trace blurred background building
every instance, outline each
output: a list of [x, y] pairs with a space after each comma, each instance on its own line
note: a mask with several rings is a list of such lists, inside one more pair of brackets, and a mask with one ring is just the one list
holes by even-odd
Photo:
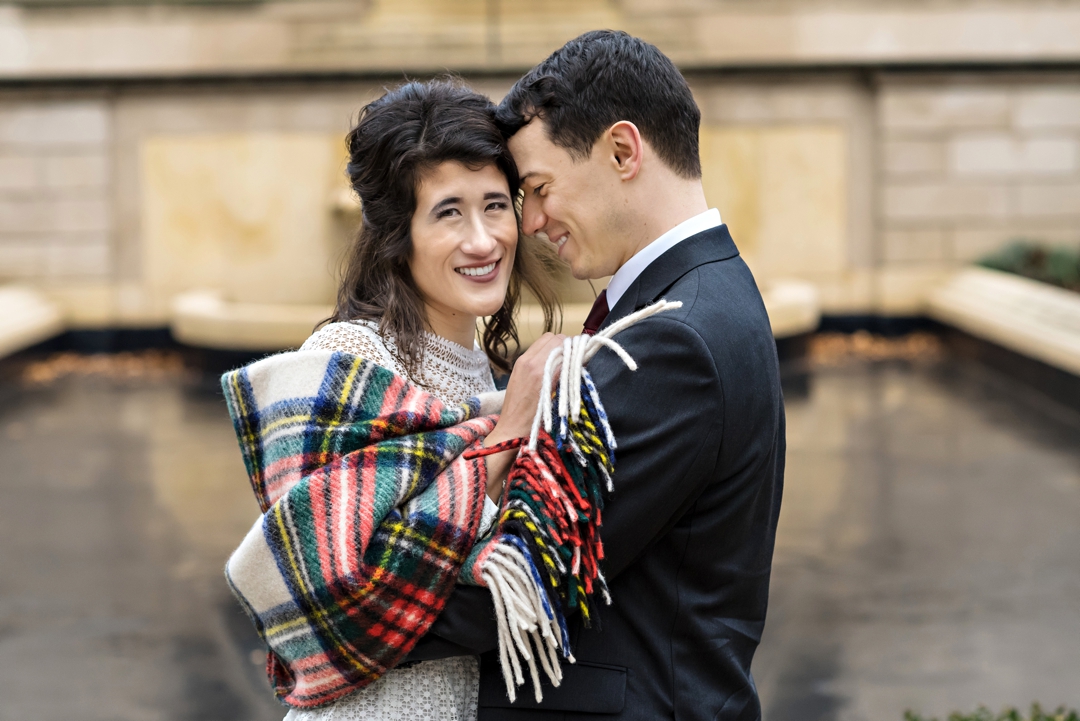
[[[768, 721], [900, 721], [905, 707], [943, 714], [978, 704], [1080, 703], [1080, 293], [1080, 229], [1080, 0], [158, 0], [0, 0], [0, 496], [0, 719], [280, 720], [261, 673], [262, 646], [220, 578], [223, 561], [257, 515], [211, 365], [193, 369], [191, 348], [226, 350], [225, 363], [298, 345], [330, 311], [339, 259], [356, 228], [358, 207], [345, 181], [343, 138], [363, 105], [403, 79], [455, 72], [497, 101], [521, 74], [576, 34], [596, 28], [621, 28], [655, 43], [683, 69], [703, 111], [701, 143], [705, 187], [762, 286], [785, 367], [788, 466], [766, 635], [753, 665]], [[575, 332], [594, 290], [565, 278], [566, 330]], [[526, 336], [535, 331], [536, 309], [524, 309]]]
[[[0, 4], [0, 280], [30, 284], [54, 303], [70, 329], [163, 328], [175, 321], [175, 295], [202, 289], [228, 302], [276, 304], [275, 314], [308, 328], [333, 296], [332, 268], [356, 222], [343, 173], [342, 137], [363, 104], [400, 79], [454, 71], [497, 99], [521, 73], [572, 36], [597, 27], [621, 28], [654, 42], [686, 72], [703, 111], [702, 148], [707, 190], [763, 284], [788, 278], [811, 282], [826, 318], [909, 317], [924, 314], [928, 297], [955, 269], [1020, 236], [1076, 246], [1080, 241], [1080, 6], [1078, 2], [772, 0], [767, 3], [712, 0], [392, 0], [187, 3], [25, 0]], [[206, 295], [195, 298], [195, 308], [214, 306]], [[567, 300], [587, 299], [571, 288]]]

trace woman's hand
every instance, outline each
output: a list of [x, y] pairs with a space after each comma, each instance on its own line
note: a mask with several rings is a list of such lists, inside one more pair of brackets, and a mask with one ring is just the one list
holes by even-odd
[[[529, 436], [538, 405], [545, 366], [550, 353], [564, 342], [566, 336], [561, 334], [544, 333], [515, 363], [507, 386], [501, 416], [495, 427], [484, 441], [484, 446], [489, 447], [508, 440]], [[516, 448], [487, 456], [487, 493], [493, 501], [498, 502], [508, 470], [516, 454]]]

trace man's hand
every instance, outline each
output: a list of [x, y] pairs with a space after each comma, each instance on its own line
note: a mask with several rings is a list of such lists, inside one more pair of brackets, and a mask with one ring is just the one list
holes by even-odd
[[[550, 353], [562, 344], [566, 335], [549, 333], [541, 336], [515, 363], [507, 386], [501, 416], [495, 427], [484, 441], [484, 447], [490, 447], [504, 441], [528, 436], [537, 410], [545, 366]], [[516, 454], [516, 449], [487, 456], [487, 491], [490, 498], [497, 503], [501, 497], [503, 484], [510, 466]]]

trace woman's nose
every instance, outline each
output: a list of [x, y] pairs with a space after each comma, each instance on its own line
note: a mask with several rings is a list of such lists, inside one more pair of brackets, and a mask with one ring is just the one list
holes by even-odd
[[540, 202], [534, 198], [526, 196], [523, 200], [522, 205], [522, 230], [525, 235], [533, 236], [542, 230], [548, 221], [540, 206]]
[[484, 221], [483, 217], [476, 217], [470, 225], [469, 232], [461, 247], [464, 252], [479, 256], [484, 256], [492, 252], [498, 244], [498, 240]]

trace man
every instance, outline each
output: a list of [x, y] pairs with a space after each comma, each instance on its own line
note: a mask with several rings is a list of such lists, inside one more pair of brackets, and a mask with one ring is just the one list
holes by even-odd
[[613, 354], [603, 350], [589, 365], [618, 442], [614, 490], [606, 505], [601, 532], [606, 554], [603, 566], [613, 600], [589, 630], [576, 618], [570, 632], [576, 665], [565, 665], [561, 687], [545, 686], [540, 705], [527, 687], [511, 705], [500, 674], [491, 601], [483, 589], [460, 588], [410, 659], [469, 652], [482, 653], [479, 719], [595, 719], [597, 713], [620, 719], [759, 719], [760, 706], [749, 668], [763, 629], [784, 462], [784, 419], [775, 348], [767, 316], [754, 281], [715, 209], [709, 209], [703, 194], [698, 146], [700, 114], [682, 74], [657, 48], [622, 32], [596, 31], [574, 39], [517, 82], [498, 109], [523, 180], [523, 232], [545, 234], [578, 278], [612, 277], [585, 326], [591, 332], [662, 298], [682, 301], [682, 308], [647, 319], [620, 334], [617, 340], [641, 366], [632, 373]]

